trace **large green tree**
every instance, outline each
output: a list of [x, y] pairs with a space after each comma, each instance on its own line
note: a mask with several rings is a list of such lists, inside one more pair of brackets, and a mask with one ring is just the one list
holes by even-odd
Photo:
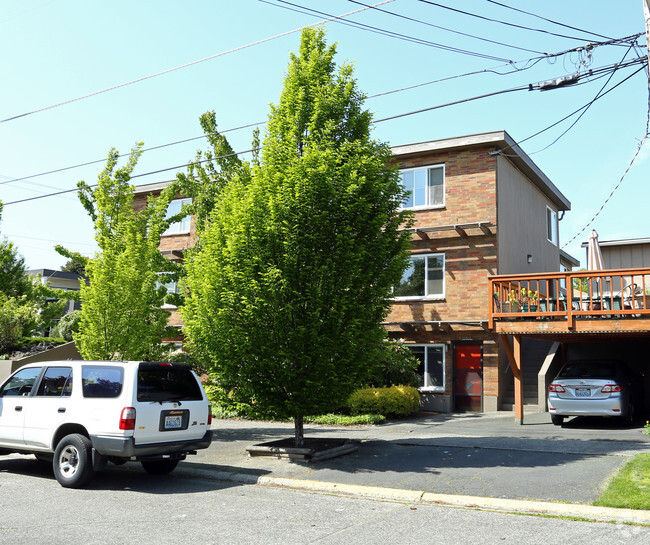
[[351, 65], [335, 66], [335, 46], [327, 46], [322, 29], [305, 29], [302, 34], [299, 55], [292, 55], [279, 102], [272, 106], [261, 153], [250, 168], [244, 162], [223, 187], [199, 237], [200, 244], [186, 266], [188, 296], [183, 310], [185, 331], [195, 354], [211, 367], [221, 385], [270, 414], [294, 417], [296, 445], [303, 445], [303, 416], [334, 409], [375, 370], [385, 334], [381, 324], [388, 310], [392, 286], [399, 280], [407, 262], [408, 235], [399, 229], [410, 217], [399, 209], [404, 196], [396, 169], [390, 166], [390, 148], [370, 138], [371, 113], [363, 109], [364, 95], [358, 90]]
[[167, 208], [176, 191], [174, 184], [166, 188], [159, 197], [150, 197], [144, 210], [135, 210], [133, 205], [134, 187], [129, 183], [131, 173], [141, 153], [141, 143], [132, 149], [127, 165], [116, 170], [119, 153], [116, 149], [110, 150], [105, 170], [99, 175], [97, 187], [92, 188], [82, 181], [78, 183], [80, 200], [94, 223], [96, 241], [100, 250], [94, 257], [87, 259], [58, 247], [59, 252], [84, 266], [88, 284], [81, 284], [81, 300], [82, 306], [79, 330], [74, 337], [80, 352], [85, 359], [116, 359], [149, 360], [158, 359], [162, 353], [161, 339], [168, 333], [167, 325], [168, 311], [162, 309], [166, 292], [162, 285], [174, 272], [172, 263], [162, 257], [158, 249], [161, 235], [175, 218], [165, 218]]

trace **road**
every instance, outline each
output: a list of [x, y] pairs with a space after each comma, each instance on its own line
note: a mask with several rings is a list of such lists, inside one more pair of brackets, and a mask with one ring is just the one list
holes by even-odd
[[513, 543], [524, 544], [555, 543], [560, 535], [563, 543], [647, 544], [650, 540], [650, 528], [620, 524], [576, 521], [427, 505], [372, 500], [232, 483], [194, 477], [181, 473], [155, 478], [138, 469], [114, 468], [101, 472], [86, 490], [63, 489], [54, 479], [48, 466], [29, 457], [1, 457], [0, 462], [0, 543], [14, 545], [44, 543], [49, 545], [77, 543], [92, 544], [231, 544], [329, 544], [366, 542], [394, 544], [419, 542], [447, 544], [461, 540], [475, 544]]

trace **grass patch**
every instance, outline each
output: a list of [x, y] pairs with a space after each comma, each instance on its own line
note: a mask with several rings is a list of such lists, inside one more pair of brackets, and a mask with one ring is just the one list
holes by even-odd
[[595, 501], [593, 505], [600, 506], [646, 510], [650, 509], [650, 454], [640, 454], [631, 459], [611, 481], [606, 489], [599, 499]]

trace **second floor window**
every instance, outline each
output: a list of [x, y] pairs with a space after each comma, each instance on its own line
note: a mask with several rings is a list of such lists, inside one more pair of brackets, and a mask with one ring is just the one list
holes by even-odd
[[403, 208], [419, 208], [442, 207], [445, 203], [444, 199], [445, 187], [445, 172], [444, 165], [438, 165], [429, 167], [400, 170], [400, 174], [404, 188], [410, 194], [404, 199]]
[[444, 297], [444, 281], [445, 261], [444, 254], [429, 254], [427, 255], [415, 255], [411, 257], [409, 265], [405, 271], [399, 284], [394, 287], [393, 295], [397, 298]]
[[558, 246], [558, 229], [557, 212], [547, 206], [546, 210], [547, 226], [547, 240]]
[[[181, 220], [170, 225], [170, 227], [162, 234], [164, 235], [185, 234], [190, 232], [190, 216], [186, 216]], [[166, 216], [168, 218], [173, 216], [179, 213], [184, 205], [192, 202], [191, 198], [185, 198], [181, 199], [174, 199], [169, 205]]]

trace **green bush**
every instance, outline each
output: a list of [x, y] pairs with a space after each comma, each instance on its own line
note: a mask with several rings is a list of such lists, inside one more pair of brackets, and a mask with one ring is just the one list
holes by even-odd
[[365, 414], [354, 416], [330, 413], [329, 414], [314, 416], [308, 416], [304, 417], [304, 423], [327, 425], [347, 426], [362, 425], [374, 425], [383, 423], [386, 420], [385, 416], [377, 414]]
[[414, 387], [401, 385], [381, 388], [366, 388], [355, 391], [347, 400], [351, 415], [370, 414], [378, 414], [386, 416], [407, 416], [418, 411], [420, 398], [418, 390]]
[[368, 386], [381, 387], [403, 385], [417, 387], [421, 385], [421, 377], [418, 376], [419, 361], [407, 347], [400, 341], [386, 341], [379, 353], [379, 359], [377, 368], [368, 381]]
[[72, 341], [74, 332], [78, 331], [79, 325], [81, 318], [80, 312], [75, 310], [66, 314], [60, 319], [50, 333], [54, 337], [59, 337], [64, 339], [67, 341]]

